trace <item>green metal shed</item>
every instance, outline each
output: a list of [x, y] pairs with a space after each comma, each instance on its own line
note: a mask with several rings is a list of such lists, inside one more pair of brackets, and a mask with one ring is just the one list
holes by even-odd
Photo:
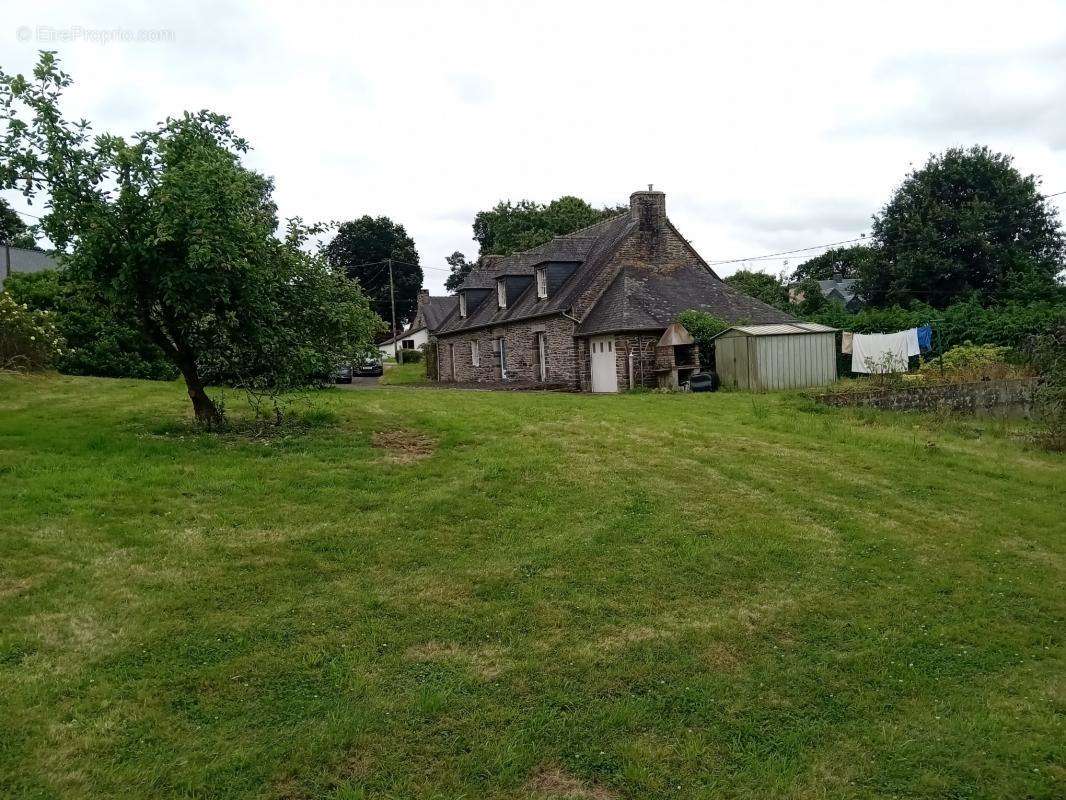
[[798, 322], [766, 325], [734, 326], [714, 337], [716, 369], [722, 386], [755, 391], [765, 391], [826, 385], [836, 380], [836, 329], [819, 324]]

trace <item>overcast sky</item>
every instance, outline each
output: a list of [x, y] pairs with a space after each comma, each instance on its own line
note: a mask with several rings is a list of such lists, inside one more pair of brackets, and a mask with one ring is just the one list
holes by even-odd
[[[442, 292], [446, 256], [455, 250], [477, 255], [470, 228], [475, 213], [507, 198], [542, 201], [572, 193], [596, 205], [626, 203], [630, 192], [651, 183], [667, 193], [667, 213], [708, 261], [740, 258], [858, 237], [907, 171], [948, 146], [982, 143], [1015, 156], [1018, 169], [1041, 176], [1046, 194], [1066, 190], [1066, 2], [769, 3], [494, 0], [490, 2], [185, 2], [171, 9], [158, 2], [1, 2], [0, 64], [8, 72], [31, 70], [38, 48], [57, 49], [76, 83], [67, 96], [67, 116], [90, 118], [97, 129], [126, 134], [184, 110], [206, 108], [229, 114], [254, 147], [249, 165], [274, 177], [280, 213], [312, 220], [386, 215], [405, 225], [417, 244], [430, 290]], [[784, 263], [765, 260], [747, 265], [776, 273]], [[105, 41], [116, 30], [148, 41]], [[720, 266], [723, 276], [745, 264]], [[18, 194], [5, 197], [24, 210]]]

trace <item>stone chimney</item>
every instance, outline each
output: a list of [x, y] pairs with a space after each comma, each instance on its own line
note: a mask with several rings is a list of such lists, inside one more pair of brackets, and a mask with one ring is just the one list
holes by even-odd
[[658, 191], [654, 191], [650, 183], [647, 191], [638, 191], [631, 194], [630, 199], [630, 209], [633, 219], [639, 223], [641, 230], [656, 233], [660, 232], [666, 224], [665, 193]]
[[420, 289], [418, 293], [417, 300], [417, 305], [420, 307], [428, 303], [430, 293], [428, 289]]

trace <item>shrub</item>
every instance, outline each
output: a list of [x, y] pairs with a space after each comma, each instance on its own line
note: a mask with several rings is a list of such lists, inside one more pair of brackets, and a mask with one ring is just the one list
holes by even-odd
[[54, 322], [54, 313], [30, 309], [28, 305], [18, 303], [8, 291], [0, 292], [0, 371], [27, 371], [44, 369], [63, 353], [63, 342]]
[[971, 342], [966, 343], [953, 347], [935, 360], [923, 360], [920, 370], [923, 375], [934, 379], [942, 375], [950, 378], [954, 381], [972, 381], [1016, 377], [1024, 370], [1009, 361], [1010, 348], [996, 345], [976, 345]]
[[412, 364], [417, 363], [421, 363], [423, 360], [423, 352], [419, 349], [406, 349], [402, 351], [402, 358], [403, 362]]
[[1044, 426], [1043, 444], [1050, 449], [1066, 450], [1066, 325], [1062, 325], [1037, 337], [1034, 349], [1034, 362], [1041, 373], [1042, 381], [1035, 398], [1036, 414]]
[[694, 338], [699, 349], [699, 356], [702, 368], [714, 368], [713, 358], [714, 348], [713, 339], [716, 335], [729, 328], [730, 324], [715, 316], [698, 310], [687, 310], [678, 315], [677, 321], [686, 328]]
[[53, 367], [65, 374], [164, 380], [173, 380], [178, 371], [160, 349], [146, 339], [135, 326], [109, 310], [84, 286], [75, 283], [66, 272], [51, 270], [34, 273], [15, 273], [6, 279], [5, 288], [18, 303], [26, 304], [30, 309], [54, 312], [54, 322], [65, 343], [64, 351], [54, 360]]

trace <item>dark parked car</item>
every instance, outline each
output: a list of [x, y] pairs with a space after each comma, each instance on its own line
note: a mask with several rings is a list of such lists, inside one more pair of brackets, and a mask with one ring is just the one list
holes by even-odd
[[353, 372], [351, 366], [347, 364], [343, 364], [337, 368], [334, 374], [334, 383], [351, 383], [353, 378]]
[[383, 375], [383, 365], [381, 359], [376, 357], [369, 357], [356, 364], [353, 370], [353, 374], [360, 377], [379, 376]]

